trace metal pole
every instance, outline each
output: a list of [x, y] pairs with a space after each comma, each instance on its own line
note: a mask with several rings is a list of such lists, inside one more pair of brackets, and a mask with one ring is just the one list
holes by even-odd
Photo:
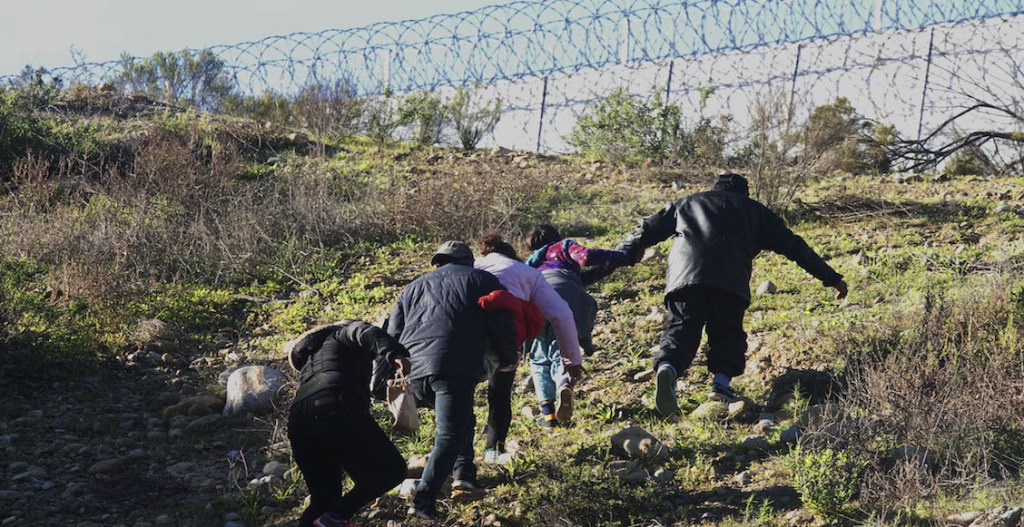
[[795, 100], [795, 95], [797, 78], [799, 73], [803, 46], [802, 44], [798, 44], [794, 70], [793, 71], [791, 82], [791, 93], [788, 111], [791, 121]]
[[665, 90], [665, 104], [668, 105], [671, 91], [672, 80], [673, 76], [674, 64], [674, 60], [670, 60], [669, 65], [666, 85]]
[[392, 71], [392, 50], [386, 48], [385, 53], [384, 62], [384, 73], [383, 88], [385, 93], [390, 92], [391, 77]]
[[935, 31], [934, 27], [930, 32], [929, 46], [921, 100], [920, 108], [919, 121], [917, 133], [917, 139], [920, 140], [923, 128], [923, 118], [925, 110], [926, 99], [932, 62], [934, 43], [934, 35]]
[[621, 27], [620, 56], [620, 64], [626, 65], [629, 61], [630, 55], [630, 25], [629, 18], [627, 17], [622, 20]]
[[546, 101], [548, 90], [548, 78], [546, 75], [543, 79], [543, 83], [542, 98], [540, 108], [540, 117], [538, 126], [538, 130], [536, 148], [536, 152], [540, 153], [545, 113], [546, 105]]
[[876, 0], [876, 3], [874, 17], [874, 31], [878, 32], [882, 30], [882, 21], [884, 0]]

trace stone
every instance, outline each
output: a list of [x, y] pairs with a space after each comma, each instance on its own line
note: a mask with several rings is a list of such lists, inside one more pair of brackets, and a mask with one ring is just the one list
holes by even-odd
[[177, 416], [192, 416], [196, 417], [200, 416], [220, 413], [224, 407], [225, 403], [225, 398], [214, 395], [205, 394], [185, 399], [178, 403], [167, 407], [163, 412], [163, 418], [168, 421]]
[[946, 518], [946, 523], [951, 526], [956, 526], [965, 527], [971, 524], [986, 513], [983, 511], [973, 511], [951, 515]]
[[11, 477], [11, 481], [15, 482], [27, 480], [36, 480], [45, 478], [47, 474], [46, 470], [40, 467], [32, 467], [22, 472]]
[[224, 415], [216, 414], [202, 416], [196, 419], [187, 424], [184, 428], [185, 431], [192, 432], [211, 427], [220, 421], [224, 419]]
[[762, 415], [757, 421], [751, 428], [752, 432], [759, 435], [763, 435], [774, 429], [776, 425], [774, 418], [768, 418]]
[[421, 477], [427, 463], [429, 456], [425, 455], [417, 455], [410, 458], [407, 463], [407, 478], [412, 479], [417, 479]]
[[745, 487], [751, 484], [753, 480], [752, 473], [749, 469], [745, 471], [741, 472], [735, 476], [734, 480], [739, 487]]
[[269, 475], [274, 476], [279, 478], [283, 478], [284, 474], [288, 471], [289, 467], [285, 464], [277, 461], [270, 461], [264, 466], [262, 471], [264, 475]]
[[985, 512], [969, 524], [970, 527], [1018, 527], [1020, 523], [1021, 517], [1024, 512], [1023, 508], [1015, 508], [999, 507]]
[[96, 475], [97, 474], [110, 474], [122, 471], [126, 463], [123, 459], [113, 458], [115, 459], [108, 459], [99, 461], [91, 465], [87, 471], [90, 474]]
[[777, 286], [770, 280], [764, 280], [757, 288], [755, 293], [759, 295], [774, 294], [777, 292]]
[[743, 398], [730, 403], [727, 406], [729, 417], [732, 420], [747, 423], [751, 422], [755, 419], [759, 412], [755, 404], [749, 399]]
[[158, 526], [170, 525], [174, 525], [174, 521], [167, 513], [162, 515], [158, 516], [154, 519], [154, 524]]
[[171, 465], [166, 468], [166, 471], [174, 477], [184, 478], [190, 474], [193, 470], [193, 463], [182, 461]]
[[407, 478], [399, 485], [398, 496], [404, 499], [409, 500], [415, 497], [416, 489], [420, 481], [418, 478]]
[[665, 324], [667, 318], [667, 314], [660, 309], [660, 308], [656, 306], [652, 306], [649, 314], [644, 317], [646, 321], [661, 325]]
[[536, 419], [538, 412], [532, 405], [524, 405], [521, 411], [522, 415], [529, 420]]
[[28, 417], [36, 419], [41, 418], [45, 415], [44, 414], [42, 410], [32, 410], [34, 411], [30, 411], [27, 415]]
[[725, 403], [716, 401], [707, 401], [696, 408], [691, 414], [692, 418], [705, 420], [721, 420], [728, 417], [728, 408]]
[[741, 447], [749, 451], [766, 452], [771, 449], [771, 444], [764, 436], [750, 436], [742, 440]]
[[780, 441], [784, 444], [796, 444], [802, 434], [800, 428], [798, 424], [793, 424], [781, 432], [780, 437]]
[[627, 460], [618, 460], [610, 462], [607, 466], [609, 473], [617, 477], [624, 482], [628, 482], [632, 483], [641, 482], [647, 479], [648, 475], [645, 469], [633, 461]]
[[638, 373], [633, 376], [633, 380], [637, 382], [645, 382], [650, 381], [653, 377], [655, 373], [653, 369], [647, 369]]
[[669, 457], [668, 449], [658, 439], [642, 428], [638, 427], [628, 427], [611, 436], [612, 452], [618, 455], [631, 459], [647, 458], [662, 459]]
[[996, 213], [1000, 213], [1009, 212], [1013, 210], [1011, 206], [1006, 204], [1002, 204], [997, 206], [996, 206], [994, 210]]
[[671, 483], [675, 478], [675, 472], [669, 469], [658, 469], [652, 476], [653, 480], [658, 483], [663, 484]]
[[223, 411], [223, 415], [234, 415], [247, 412], [260, 413], [272, 410], [274, 401], [284, 386], [286, 377], [276, 369], [265, 366], [245, 366], [232, 373], [228, 381], [226, 401]]
[[297, 132], [294, 132], [287, 135], [287, 140], [292, 144], [296, 146], [303, 146], [309, 143], [309, 137], [305, 134]]

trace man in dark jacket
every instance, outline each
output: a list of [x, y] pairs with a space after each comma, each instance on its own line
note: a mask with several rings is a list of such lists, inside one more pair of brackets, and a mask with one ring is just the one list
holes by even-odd
[[746, 335], [742, 326], [744, 313], [750, 302], [749, 286], [753, 259], [761, 250], [769, 250], [787, 257], [828, 287], [836, 288], [838, 300], [847, 296], [847, 286], [840, 275], [826, 263], [797, 235], [787, 228], [781, 218], [762, 204], [750, 198], [746, 180], [738, 174], [723, 174], [717, 178], [711, 191], [698, 193], [671, 203], [654, 215], [645, 219], [621, 245], [636, 264], [646, 248], [674, 236], [675, 240], [668, 258], [666, 302], [669, 318], [654, 359], [656, 373], [656, 404], [659, 412], [666, 416], [678, 412], [675, 394], [675, 380], [690, 366], [699, 346], [702, 331], [706, 328], [708, 336], [708, 368], [714, 375], [710, 397], [714, 400], [730, 402], [738, 398], [730, 385], [731, 379], [743, 373], [745, 367]]
[[[408, 351], [381, 329], [361, 321], [347, 320], [320, 328], [291, 343], [287, 351], [291, 365], [300, 372], [300, 382], [289, 413], [288, 434], [294, 459], [308, 486], [311, 500], [298, 522], [301, 527], [352, 527], [351, 517], [361, 508], [399, 484], [406, 475], [406, 463], [386, 434], [377, 425], [370, 413], [370, 388], [372, 365], [375, 358], [383, 357], [397, 365], [397, 372], [409, 372]], [[342, 480], [346, 472], [355, 485], [342, 496]]]
[[409, 514], [431, 520], [436, 519], [436, 500], [447, 477], [455, 471], [453, 489], [478, 490], [476, 469], [473, 459], [473, 440], [475, 425], [473, 407], [475, 386], [486, 377], [484, 355], [489, 345], [498, 357], [499, 369], [515, 367], [518, 357], [512, 314], [508, 311], [485, 312], [476, 301], [494, 290], [504, 289], [496, 278], [488, 272], [474, 269], [472, 252], [465, 243], [449, 241], [442, 245], [430, 262], [438, 268], [416, 279], [402, 291], [390, 316], [388, 331], [410, 351], [412, 369], [410, 377], [418, 399], [432, 405], [437, 413], [435, 442]]

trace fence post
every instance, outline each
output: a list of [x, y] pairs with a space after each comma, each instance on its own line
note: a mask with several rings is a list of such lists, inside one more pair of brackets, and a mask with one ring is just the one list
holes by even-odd
[[882, 24], [883, 12], [884, 0], [876, 0], [875, 10], [874, 15], [874, 26], [873, 28], [875, 32], [880, 32], [882, 29]]
[[541, 152], [541, 145], [546, 105], [546, 101], [548, 90], [548, 78], [546, 75], [543, 80], [542, 98], [540, 108], [540, 114], [537, 137], [536, 150], [537, 154]]
[[391, 87], [392, 63], [392, 49], [384, 49], [384, 66], [382, 88], [385, 93], [389, 92]]
[[619, 50], [620, 54], [620, 64], [624, 65], [629, 62], [630, 54], [630, 23], [628, 17], [624, 17], [621, 23], [621, 37]]
[[670, 60], [669, 65], [666, 85], [665, 92], [665, 101], [666, 107], [669, 103], [673, 75], [674, 65], [674, 60]]
[[794, 70], [792, 74], [791, 83], [791, 93], [789, 103], [788, 112], [789, 116], [788, 120], [791, 121], [794, 111], [796, 84], [799, 72], [803, 46], [804, 45], [798, 43]]
[[930, 36], [929, 43], [926, 66], [920, 106], [919, 121], [917, 133], [917, 139], [920, 141], [923, 128], [923, 118], [925, 110], [926, 99], [932, 62], [934, 43], [934, 37], [935, 29], [933, 28], [930, 32]]

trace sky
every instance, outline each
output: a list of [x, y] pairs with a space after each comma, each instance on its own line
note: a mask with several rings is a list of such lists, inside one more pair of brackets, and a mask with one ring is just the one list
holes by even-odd
[[507, 0], [298, 0], [177, 0], [169, 1], [137, 0], [0, 0], [0, 75], [16, 73], [26, 64], [51, 68], [74, 64], [71, 49], [77, 50], [89, 63], [117, 59], [123, 51], [138, 56], [151, 55], [154, 51], [197, 48], [255, 40], [273, 35], [365, 26], [377, 22], [421, 18], [436, 14], [476, 9], [484, 6], [507, 3]]

